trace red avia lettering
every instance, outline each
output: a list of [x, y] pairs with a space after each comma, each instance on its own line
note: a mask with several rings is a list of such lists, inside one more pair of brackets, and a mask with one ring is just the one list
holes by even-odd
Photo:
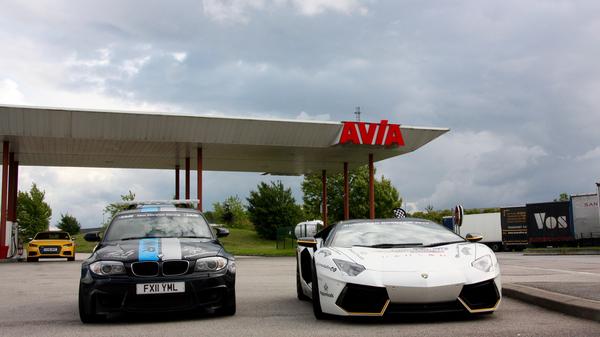
[[379, 124], [375, 123], [355, 122], [343, 122], [343, 129], [340, 137], [339, 144], [344, 144], [348, 143], [368, 145], [382, 145], [391, 146], [389, 145], [401, 146], [405, 145], [399, 124], [388, 124], [388, 120], [382, 120]]

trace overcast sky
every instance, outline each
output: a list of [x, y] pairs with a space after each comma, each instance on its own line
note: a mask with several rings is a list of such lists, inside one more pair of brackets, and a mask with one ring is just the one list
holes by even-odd
[[[461, 202], [466, 208], [513, 205], [552, 200], [561, 192], [576, 193], [593, 192], [600, 175], [600, 1], [536, 1], [532, 0], [470, 1], [282, 0], [126, 1], [3, 1], [0, 13], [0, 104], [12, 104], [204, 114], [329, 120], [336, 121], [352, 119], [354, 107], [360, 105], [365, 121], [385, 120], [408, 125], [449, 127], [452, 131], [413, 153], [376, 164], [378, 174], [388, 177], [399, 190], [407, 209], [447, 208]], [[104, 205], [132, 189], [140, 199], [169, 198], [173, 192], [173, 171], [164, 171], [21, 167], [20, 189], [28, 189], [33, 181], [46, 191], [55, 224], [61, 212], [74, 214], [86, 228], [100, 224]], [[235, 194], [245, 199], [259, 181], [272, 178], [249, 173], [206, 172], [205, 177], [205, 206]], [[301, 203], [300, 178], [284, 177], [284, 184], [293, 188], [297, 201]]]

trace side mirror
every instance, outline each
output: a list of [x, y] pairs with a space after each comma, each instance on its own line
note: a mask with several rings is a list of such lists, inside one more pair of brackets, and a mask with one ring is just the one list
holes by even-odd
[[483, 238], [483, 236], [481, 234], [477, 233], [470, 233], [465, 236], [466, 240], [470, 242], [477, 242], [482, 240]]
[[90, 242], [97, 242], [101, 241], [101, 236], [100, 238], [99, 232], [89, 232], [84, 235], [84, 240]]
[[317, 246], [317, 242], [314, 238], [310, 237], [302, 237], [304, 238], [299, 238], [297, 241], [298, 246], [305, 247], [315, 247]]
[[230, 233], [228, 229], [220, 227], [216, 227], [215, 229], [216, 231], [216, 235], [218, 238], [223, 237], [225, 237], [229, 235]]

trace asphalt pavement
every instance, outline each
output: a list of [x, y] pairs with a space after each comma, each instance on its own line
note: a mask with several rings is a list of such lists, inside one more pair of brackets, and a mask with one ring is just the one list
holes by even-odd
[[[569, 316], [505, 297], [498, 311], [493, 314], [474, 318], [427, 316], [389, 321], [373, 320], [344, 320], [318, 321], [313, 317], [311, 303], [297, 301], [295, 291], [295, 262], [293, 258], [240, 257], [238, 261], [237, 292], [238, 312], [232, 317], [192, 316], [188, 315], [130, 316], [119, 317], [107, 323], [90, 325], [80, 323], [77, 310], [77, 291], [81, 262], [43, 261], [36, 263], [0, 263], [0, 336], [188, 336], [193, 335], [218, 336], [431, 336], [600, 336], [600, 323]], [[530, 268], [520, 268], [524, 263], [517, 254], [500, 254], [504, 281], [517, 282], [527, 282], [527, 277], [542, 278], [546, 271]], [[594, 274], [598, 271], [589, 271], [586, 266], [588, 262], [573, 270]], [[535, 275], [527, 275], [527, 269], [532, 270]], [[545, 268], [533, 263], [532, 267]], [[553, 264], [551, 269], [561, 269]], [[585, 279], [595, 276], [587, 275]]]
[[498, 253], [504, 287], [504, 295], [519, 299], [537, 305], [564, 313], [600, 322], [600, 255], [574, 255], [528, 256], [518, 253]]

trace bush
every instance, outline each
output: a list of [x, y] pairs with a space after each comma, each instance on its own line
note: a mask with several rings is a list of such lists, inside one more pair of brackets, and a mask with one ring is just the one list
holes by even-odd
[[251, 220], [257, 232], [262, 238], [271, 239], [276, 239], [277, 228], [294, 226], [301, 220], [302, 210], [295, 202], [290, 188], [286, 189], [281, 181], [277, 181], [269, 184], [262, 182], [257, 186], [258, 190], [250, 192], [250, 197], [247, 199], [249, 204], [248, 211]]

